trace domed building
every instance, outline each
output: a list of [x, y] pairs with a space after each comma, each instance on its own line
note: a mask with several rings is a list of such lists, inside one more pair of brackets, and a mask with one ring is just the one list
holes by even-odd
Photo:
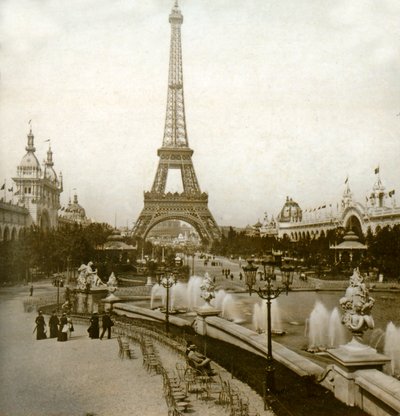
[[60, 206], [60, 195], [63, 190], [62, 174], [57, 175], [54, 169], [53, 154], [50, 145], [47, 153], [47, 157], [42, 168], [35, 154], [36, 149], [34, 145], [34, 136], [31, 128], [28, 137], [28, 142], [26, 148], [27, 153], [23, 157], [20, 163], [17, 167], [17, 176], [12, 179], [16, 185], [16, 189], [14, 195], [18, 195], [17, 204], [25, 207], [29, 213], [29, 217], [25, 226], [33, 224], [37, 225], [45, 229], [57, 226], [57, 213]]
[[85, 209], [78, 203], [78, 197], [76, 193], [74, 194], [73, 203], [70, 199], [68, 205], [69, 206], [61, 208], [59, 216], [59, 222], [62, 224], [78, 224], [84, 226], [88, 226], [92, 221], [88, 218], [87, 218]]
[[294, 199], [287, 197], [284, 205], [282, 209], [277, 218], [279, 222], [298, 222], [302, 220], [302, 211], [298, 203], [292, 200]]

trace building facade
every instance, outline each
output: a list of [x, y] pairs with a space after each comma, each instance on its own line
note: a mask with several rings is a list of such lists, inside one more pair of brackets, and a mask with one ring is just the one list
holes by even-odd
[[400, 224], [400, 207], [396, 206], [395, 195], [395, 190], [388, 192], [382, 182], [379, 173], [375, 182], [366, 197], [364, 203], [355, 200], [351, 191], [348, 179], [346, 180], [345, 187], [341, 200], [336, 204], [323, 204], [314, 209], [302, 210], [298, 203], [288, 197], [281, 211], [275, 219], [266, 217], [261, 225], [257, 223], [249, 230], [263, 236], [276, 236], [280, 238], [288, 237], [292, 242], [307, 238], [312, 239], [324, 235], [330, 230], [337, 228], [352, 230], [359, 235], [366, 235], [369, 229], [374, 233], [388, 225]]
[[[35, 153], [36, 149], [34, 145], [34, 136], [31, 128], [27, 140], [26, 152], [18, 166], [16, 175], [12, 178], [13, 184], [9, 190], [3, 184], [4, 195], [0, 203], [0, 241], [6, 241], [19, 238], [25, 229], [33, 225], [46, 229], [57, 227], [58, 223], [58, 211], [60, 207], [60, 195], [63, 190], [63, 181], [61, 171], [58, 176], [54, 170], [53, 153], [50, 146], [47, 152], [47, 157], [41, 166]], [[7, 201], [7, 190], [12, 195], [9, 201]]]

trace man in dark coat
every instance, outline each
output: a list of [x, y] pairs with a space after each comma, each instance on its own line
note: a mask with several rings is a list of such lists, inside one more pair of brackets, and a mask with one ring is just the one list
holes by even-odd
[[57, 317], [55, 309], [52, 313], [52, 315], [49, 320], [50, 336], [50, 338], [54, 338], [57, 337], [58, 333], [59, 318]]
[[39, 340], [45, 339], [47, 338], [46, 333], [46, 328], [45, 330], [46, 324], [44, 318], [42, 314], [42, 311], [39, 311], [38, 315], [35, 320], [36, 326], [36, 339]]
[[98, 339], [99, 337], [99, 318], [97, 313], [95, 312], [94, 312], [90, 320], [90, 325], [88, 329], [89, 337], [93, 339]]
[[110, 316], [109, 312], [107, 312], [103, 315], [102, 320], [102, 332], [100, 336], [100, 340], [102, 339], [107, 329], [108, 333], [108, 339], [112, 338], [111, 337], [111, 329], [114, 324]]

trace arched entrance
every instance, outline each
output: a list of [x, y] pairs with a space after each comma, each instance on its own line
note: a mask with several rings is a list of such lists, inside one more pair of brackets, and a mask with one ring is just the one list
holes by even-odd
[[191, 227], [191, 231], [194, 231], [198, 236], [202, 243], [207, 242], [210, 240], [208, 233], [194, 218], [188, 218], [185, 216], [165, 216], [159, 218], [151, 223], [148, 227], [142, 239], [149, 239], [149, 237], [159, 234], [164, 232], [162, 230], [167, 234], [174, 229], [180, 228], [184, 229], [185, 224]]

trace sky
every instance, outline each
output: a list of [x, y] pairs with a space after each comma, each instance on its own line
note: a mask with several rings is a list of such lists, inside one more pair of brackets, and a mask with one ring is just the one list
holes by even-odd
[[[394, 189], [400, 194], [400, 2], [396, 0], [251, 0], [179, 0], [183, 16], [182, 39], [184, 88], [189, 145], [194, 151], [193, 162], [201, 189], [209, 194], [209, 208], [219, 225], [245, 226], [263, 218], [265, 213], [277, 215], [288, 195], [297, 201], [304, 210], [339, 201], [347, 176], [355, 198], [362, 203], [375, 181], [374, 169], [379, 165], [381, 178], [388, 191]], [[0, 0], [0, 181], [6, 179], [9, 186], [24, 153], [31, 119], [38, 160], [44, 160], [50, 139], [56, 172], [62, 171], [64, 180], [63, 205], [76, 193], [89, 218], [119, 226], [132, 225], [143, 207], [143, 192], [151, 189], [158, 162], [157, 150], [162, 144], [166, 106], [170, 33], [168, 18], [174, 0], [18, 0]]]

